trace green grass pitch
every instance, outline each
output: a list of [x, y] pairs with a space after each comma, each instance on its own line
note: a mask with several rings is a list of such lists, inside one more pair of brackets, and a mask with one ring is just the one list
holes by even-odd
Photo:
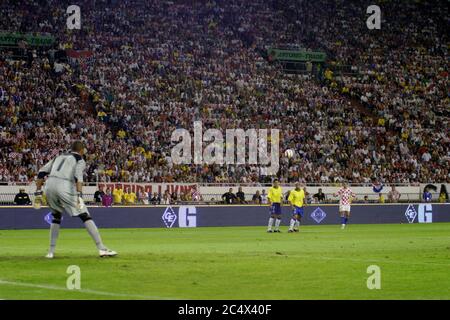
[[[431, 224], [367, 225], [350, 225], [343, 231], [338, 225], [301, 226], [301, 233], [289, 234], [284, 226], [281, 234], [267, 234], [264, 227], [239, 227], [176, 229], [102, 229], [102, 236], [106, 245], [119, 252], [119, 256], [112, 258], [99, 258], [92, 242], [84, 229], [61, 229], [55, 260], [44, 259], [48, 243], [48, 230], [0, 230], [0, 299], [450, 299], [450, 224], [446, 223]], [[81, 290], [68, 290], [65, 283], [70, 275], [65, 272], [70, 265], [78, 265], [81, 271]], [[367, 285], [369, 265], [378, 265], [381, 271], [381, 289], [368, 290]]]

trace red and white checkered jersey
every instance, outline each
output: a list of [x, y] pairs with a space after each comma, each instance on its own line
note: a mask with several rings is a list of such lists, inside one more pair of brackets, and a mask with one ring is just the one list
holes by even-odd
[[191, 192], [191, 196], [193, 201], [200, 201], [201, 199], [201, 195], [196, 189]]
[[356, 196], [352, 191], [350, 188], [340, 188], [338, 192], [337, 193], [340, 198], [340, 200], [339, 204], [342, 205], [350, 205], [351, 203], [351, 198]]

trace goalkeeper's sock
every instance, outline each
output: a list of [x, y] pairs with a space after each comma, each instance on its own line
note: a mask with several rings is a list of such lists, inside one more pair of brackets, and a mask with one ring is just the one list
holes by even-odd
[[280, 222], [281, 224], [281, 219], [276, 219], [275, 224], [275, 230], [279, 230]]
[[49, 253], [50, 253], [54, 254], [57, 240], [59, 235], [60, 225], [61, 224], [52, 223], [50, 227], [50, 246]]
[[270, 217], [269, 219], [268, 226], [268, 230], [272, 230], [272, 226], [274, 221], [274, 218]]
[[101, 238], [98, 230], [93, 220], [88, 220], [84, 223], [88, 232], [94, 241], [96, 245], [99, 250], [105, 250], [107, 249], [104, 245]]
[[293, 218], [291, 218], [289, 230], [293, 230], [296, 223], [296, 220]]

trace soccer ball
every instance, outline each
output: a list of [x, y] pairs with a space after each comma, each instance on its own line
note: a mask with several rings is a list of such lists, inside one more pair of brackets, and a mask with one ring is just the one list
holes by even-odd
[[285, 152], [285, 156], [288, 158], [292, 158], [294, 155], [294, 150], [290, 149], [287, 149]]

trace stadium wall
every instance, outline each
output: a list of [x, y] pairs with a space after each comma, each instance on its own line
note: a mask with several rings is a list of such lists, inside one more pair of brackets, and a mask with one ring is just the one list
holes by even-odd
[[[266, 226], [269, 214], [267, 206], [241, 205], [232, 205], [228, 206], [160, 206], [118, 207], [107, 208], [101, 207], [88, 207], [99, 228], [163, 228], [186, 227], [214, 227], [237, 226]], [[353, 204], [350, 224], [422, 223], [450, 222], [450, 204], [391, 204], [387, 205]], [[48, 228], [49, 214], [49, 208], [43, 208], [36, 210], [30, 207], [0, 207], [0, 229], [37, 229]], [[305, 215], [302, 221], [304, 225], [336, 224], [340, 223], [337, 205], [321, 205], [305, 207]], [[81, 220], [64, 215], [62, 226], [66, 228], [79, 228], [83, 226]], [[286, 226], [290, 218], [290, 207], [284, 205], [282, 209], [283, 213], [282, 225]]]
[[[99, 186], [111, 188], [112, 189], [119, 185], [124, 189], [130, 187], [132, 191], [143, 190], [153, 193], [156, 192], [162, 193], [166, 190], [179, 193], [183, 191], [189, 191], [196, 186], [202, 195], [214, 195], [216, 198], [226, 192], [232, 187], [236, 193], [238, 185], [232, 186], [222, 186], [204, 185], [192, 183], [121, 183], [100, 183]], [[403, 186], [398, 186], [397, 189], [402, 195], [401, 200], [408, 200], [412, 202], [421, 200], [421, 196], [424, 188], [427, 184], [421, 184], [415, 186], [411, 185]], [[35, 183], [27, 185], [12, 185], [0, 186], [0, 195], [9, 195], [10, 197], [18, 193], [21, 187], [25, 188], [25, 191], [31, 195], [35, 190]], [[370, 200], [377, 200], [379, 193], [375, 193], [372, 186], [351, 186], [352, 190], [358, 195], [367, 195]], [[329, 195], [335, 193], [339, 188], [338, 186], [322, 185], [316, 186], [307, 186], [307, 190], [312, 194], [317, 193], [318, 189], [322, 188], [324, 193]], [[247, 200], [251, 200], [251, 198], [256, 191], [268, 190], [268, 186], [243, 186], [243, 191], [246, 195]], [[85, 186], [83, 192], [88, 197], [84, 200], [93, 201], [93, 195], [98, 187], [94, 186]], [[437, 199], [441, 183], [435, 183], [436, 191], [432, 190], [433, 199]], [[388, 186], [384, 186], [381, 193], [386, 194], [392, 189]], [[283, 188], [285, 192], [293, 188], [293, 186], [284, 185]], [[450, 184], [444, 184], [447, 188], [450, 192]]]

